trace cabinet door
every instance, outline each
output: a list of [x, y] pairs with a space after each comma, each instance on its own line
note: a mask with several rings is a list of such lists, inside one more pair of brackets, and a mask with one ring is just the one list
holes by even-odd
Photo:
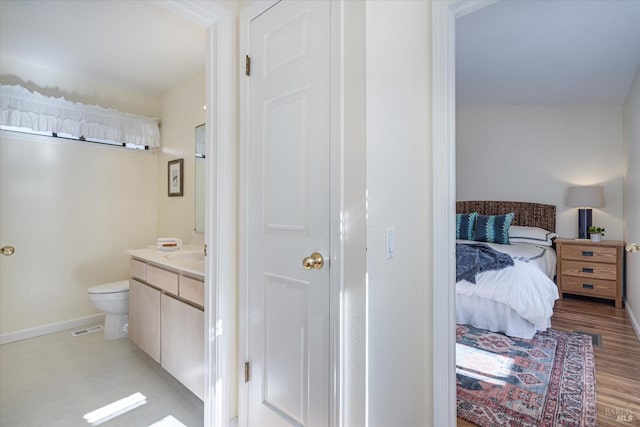
[[129, 338], [140, 348], [144, 351], [156, 361], [160, 363], [160, 291], [152, 288], [133, 279], [130, 279], [129, 300]]
[[162, 321], [161, 344], [162, 366], [197, 396], [204, 401], [204, 315], [203, 311], [163, 294], [161, 298]]

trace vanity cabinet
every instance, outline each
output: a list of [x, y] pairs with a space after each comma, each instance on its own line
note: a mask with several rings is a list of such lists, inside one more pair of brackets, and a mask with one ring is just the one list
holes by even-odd
[[129, 319], [129, 337], [132, 341], [198, 397], [204, 400], [204, 286], [203, 279], [191, 273], [132, 258], [130, 262]]

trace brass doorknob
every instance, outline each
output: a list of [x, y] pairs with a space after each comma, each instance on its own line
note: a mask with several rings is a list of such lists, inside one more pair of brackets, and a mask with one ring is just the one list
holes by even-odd
[[8, 256], [12, 255], [15, 251], [15, 248], [12, 246], [5, 246], [0, 249], [0, 253], [3, 255]]
[[303, 267], [307, 270], [313, 269], [318, 270], [322, 268], [324, 264], [324, 260], [321, 254], [317, 252], [313, 252], [310, 256], [304, 258], [302, 262]]

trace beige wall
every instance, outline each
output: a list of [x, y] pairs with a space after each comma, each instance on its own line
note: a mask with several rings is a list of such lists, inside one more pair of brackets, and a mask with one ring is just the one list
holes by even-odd
[[[635, 243], [640, 244], [640, 68], [639, 68], [623, 108], [624, 138], [624, 239], [627, 243]], [[626, 302], [627, 310], [631, 312], [636, 332], [640, 337], [640, 252], [626, 254]]]
[[457, 107], [457, 137], [456, 160], [458, 200], [506, 200], [538, 202], [557, 205], [557, 231], [562, 238], [577, 238], [577, 208], [565, 206], [566, 189], [573, 185], [603, 185], [605, 192], [605, 207], [593, 210], [593, 224], [606, 227], [606, 239], [621, 240], [623, 232], [623, 158], [622, 109], [615, 107], [462, 105]]
[[[0, 137], [1, 243], [16, 245], [17, 251], [13, 257], [2, 257], [0, 335], [74, 320], [98, 313], [87, 300], [86, 288], [109, 281], [124, 279], [128, 276], [128, 257], [123, 251], [152, 244], [159, 235], [180, 237], [188, 243], [194, 226], [194, 127], [204, 122], [205, 77], [203, 71], [172, 88], [159, 99], [148, 94], [133, 92], [2, 57], [0, 81], [4, 84], [20, 84], [49, 96], [62, 96], [70, 100], [161, 118], [162, 146], [159, 152], [143, 152], [3, 131]], [[184, 196], [168, 198], [167, 193], [167, 161], [184, 157]]]
[[[87, 287], [128, 277], [128, 258], [124, 249], [143, 246], [154, 240], [156, 232], [157, 154], [38, 136], [0, 131], [0, 235], [2, 245], [9, 244], [16, 246], [16, 255], [2, 258], [0, 300], [0, 335], [69, 321], [98, 313], [87, 300]], [[62, 96], [69, 100], [128, 110], [153, 117], [158, 109], [155, 97], [95, 82], [1, 57], [0, 81], [4, 84], [22, 84], [45, 95]]]
[[63, 97], [70, 101], [116, 109], [120, 111], [151, 117], [157, 117], [159, 112], [157, 97], [145, 93], [133, 91], [66, 73], [27, 63], [2, 56], [0, 60], [0, 82], [3, 84], [20, 85], [32, 91], [36, 91], [46, 96]]
[[10, 244], [16, 247], [16, 253], [10, 257], [2, 257], [0, 299], [0, 334], [8, 333], [68, 321], [97, 313], [87, 299], [87, 287], [128, 278], [128, 258], [124, 250], [146, 245], [156, 236], [156, 177], [157, 159], [155, 154], [77, 142], [65, 142], [52, 138], [0, 131], [0, 233], [3, 245]]
[[[431, 314], [429, 262], [425, 224], [429, 207], [427, 195], [431, 185], [428, 112], [430, 76], [428, 56], [430, 35], [429, 3], [410, 1], [377, 1], [366, 4], [366, 21], [367, 143], [366, 147], [367, 163], [368, 216], [367, 227], [368, 319], [367, 349], [368, 355], [368, 420], [371, 427], [428, 425], [431, 417], [425, 402], [430, 401], [430, 385], [424, 379], [432, 377], [424, 368], [430, 365], [431, 343], [426, 341], [425, 320]], [[395, 258], [385, 259], [385, 230], [388, 226], [396, 230]]]
[[[158, 173], [157, 177], [158, 223], [157, 233], [159, 237], [177, 237], [182, 239], [184, 243], [188, 243], [195, 226], [195, 135], [195, 127], [206, 122], [206, 113], [204, 109], [206, 93], [205, 88], [205, 73], [203, 69], [198, 74], [179, 83], [164, 93], [161, 99], [160, 117], [161, 121], [161, 134], [162, 144], [158, 158]], [[176, 159], [184, 159], [184, 186], [183, 197], [168, 197], [168, 162]]]

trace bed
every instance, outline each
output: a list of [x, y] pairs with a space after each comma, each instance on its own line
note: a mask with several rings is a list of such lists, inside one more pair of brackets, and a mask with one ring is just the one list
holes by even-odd
[[[509, 255], [513, 261], [513, 266], [494, 270], [480, 272], [475, 275], [475, 283], [464, 279], [456, 281], [456, 321], [460, 324], [468, 324], [495, 332], [502, 332], [510, 336], [531, 339], [537, 331], [542, 331], [551, 326], [550, 320], [555, 302], [559, 296], [557, 287], [553, 280], [556, 268], [556, 254], [551, 242], [555, 236], [555, 206], [528, 202], [490, 201], [461, 201], [456, 204], [456, 214], [469, 214], [475, 212], [479, 215], [502, 216], [509, 213], [513, 213], [509, 230], [509, 244], [493, 243], [485, 241], [469, 228], [470, 235], [460, 232], [456, 239], [457, 244], [473, 246], [484, 246]], [[486, 226], [487, 217], [476, 216], [470, 219], [481, 225], [480, 218], [484, 220], [481, 230]], [[479, 237], [481, 241], [474, 239]]]

